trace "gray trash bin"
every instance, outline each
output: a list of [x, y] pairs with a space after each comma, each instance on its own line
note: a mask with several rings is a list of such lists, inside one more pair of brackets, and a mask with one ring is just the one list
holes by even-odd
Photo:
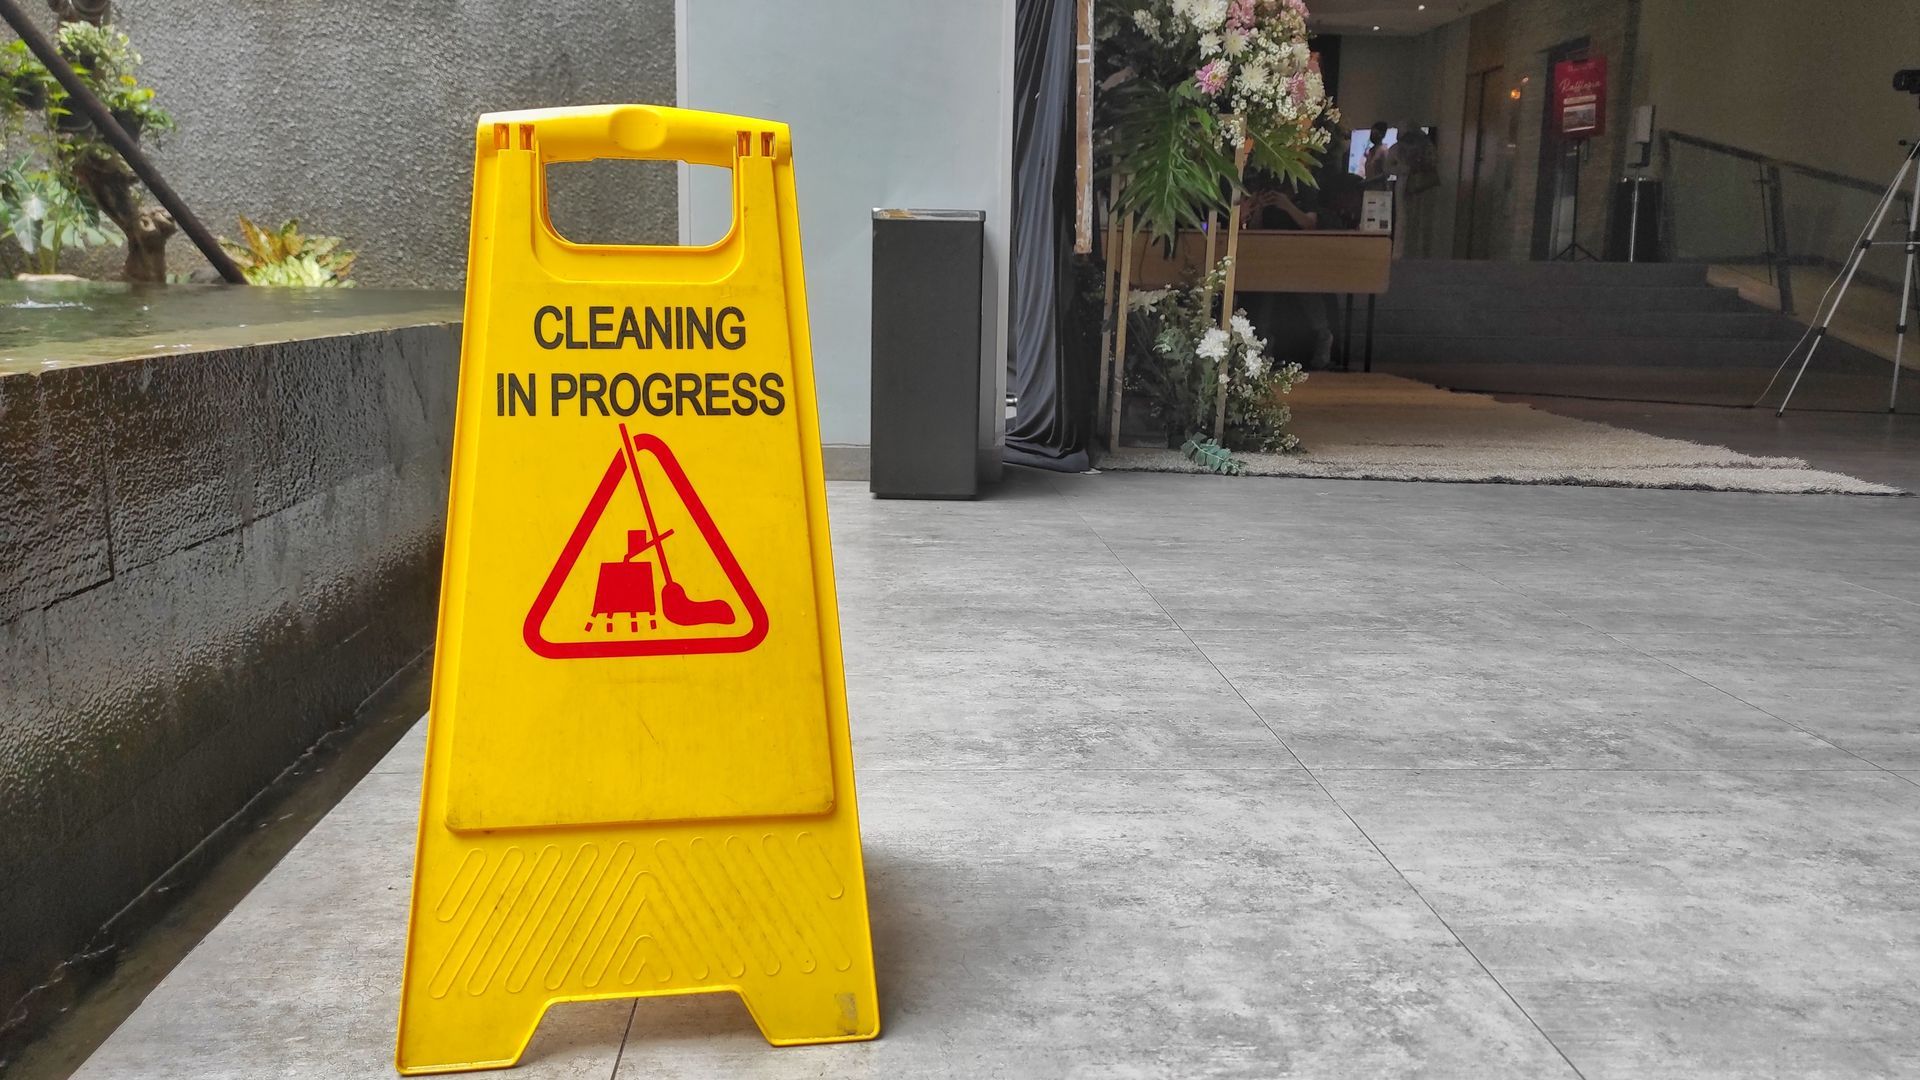
[[981, 211], [875, 209], [873, 216], [870, 490], [875, 496], [895, 498], [971, 499], [978, 496], [983, 371], [981, 331], [985, 215]]

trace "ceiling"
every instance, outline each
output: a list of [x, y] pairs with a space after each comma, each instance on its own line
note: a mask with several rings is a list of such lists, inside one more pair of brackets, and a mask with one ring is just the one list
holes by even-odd
[[1307, 0], [1310, 26], [1314, 32], [1333, 34], [1368, 34], [1377, 32], [1383, 35], [1409, 35], [1422, 34], [1493, 4], [1499, 0], [1426, 0], [1422, 9], [1421, 0]]

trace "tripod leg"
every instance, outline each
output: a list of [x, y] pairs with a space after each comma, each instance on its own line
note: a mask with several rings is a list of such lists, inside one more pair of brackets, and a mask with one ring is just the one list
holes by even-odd
[[1909, 154], [1879, 205], [1869, 225], [1848, 261], [1840, 283], [1832, 301], [1815, 332], [1807, 353], [1776, 413], [1776, 417], [1782, 417], [1810, 364], [1812, 357], [1827, 334], [1831, 322], [1851, 283], [1894, 201], [1893, 195], [1915, 163], [1913, 155]]
[[1896, 408], [1905, 337], [1907, 332], [1909, 307], [1912, 296], [1916, 257], [1920, 252], [1920, 172], [1916, 172], [1914, 195], [1910, 201], [1908, 226], [1906, 236], [1904, 269], [1896, 332], [1893, 368], [1888, 410], [1891, 414]]

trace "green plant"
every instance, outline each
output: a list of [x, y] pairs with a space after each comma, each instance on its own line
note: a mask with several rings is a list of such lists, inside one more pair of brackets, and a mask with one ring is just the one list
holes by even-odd
[[1180, 448], [1185, 457], [1211, 472], [1224, 475], [1242, 475], [1247, 463], [1231, 456], [1230, 452], [1209, 437], [1196, 434], [1187, 439]]
[[62, 253], [66, 250], [117, 243], [122, 237], [118, 229], [102, 216], [98, 206], [53, 170], [31, 168], [24, 158], [0, 173], [0, 227], [15, 240], [37, 273], [57, 274]]
[[1291, 412], [1280, 398], [1306, 377], [1297, 364], [1275, 364], [1243, 311], [1235, 311], [1226, 330], [1219, 326], [1212, 308], [1224, 279], [1225, 259], [1199, 283], [1134, 293], [1130, 301], [1132, 326], [1126, 372], [1126, 390], [1146, 401], [1150, 414], [1163, 425], [1169, 448], [1204, 439], [1213, 426], [1216, 390], [1223, 379], [1228, 385], [1224, 443], [1242, 450], [1287, 451], [1298, 448], [1298, 439], [1287, 430]]
[[221, 244], [233, 258], [250, 284], [276, 286], [353, 287], [347, 276], [357, 255], [340, 249], [341, 238], [300, 233], [298, 219], [290, 219], [276, 230], [264, 230], [242, 215], [239, 219], [244, 244], [222, 238]]
[[51, 76], [22, 40], [15, 39], [0, 48], [0, 110], [4, 110], [11, 116], [44, 108], [52, 81]]
[[100, 93], [103, 102], [123, 129], [136, 138], [144, 135], [155, 140], [173, 131], [176, 125], [172, 114], [154, 104], [155, 92], [150, 88], [141, 86], [133, 76], [123, 74], [115, 86], [102, 89]]
[[131, 75], [142, 62], [141, 56], [135, 51], [127, 34], [113, 26], [75, 20], [61, 23], [56, 35], [56, 46], [62, 57], [79, 70], [102, 82], [113, 80], [121, 75]]
[[1169, 87], [1136, 78], [1114, 89], [1107, 99], [1103, 147], [1110, 169], [1124, 174], [1115, 211], [1134, 214], [1142, 230], [1170, 248], [1179, 228], [1198, 228], [1209, 211], [1225, 211], [1241, 190], [1233, 157], [1222, 145], [1221, 123], [1211, 103], [1191, 82], [1183, 81]]
[[[123, 239], [127, 251], [122, 274], [127, 281], [166, 281], [166, 244], [177, 227], [168, 213], [145, 203], [140, 182], [91, 121], [20, 40], [0, 45], [0, 147], [22, 134], [34, 160], [30, 170], [54, 177], [71, 200], [61, 199], [61, 191], [38, 191], [38, 203], [23, 197], [13, 202], [6, 225], [14, 230], [57, 229], [51, 239], [41, 236], [31, 258], [35, 263], [57, 258], [57, 248], [88, 242], [97, 234]], [[55, 36], [56, 48], [129, 135], [160, 137], [174, 129], [173, 117], [157, 105], [153, 89], [141, 85], [136, 72], [142, 60], [126, 33], [112, 25], [90, 22], [57, 3], [63, 17]], [[44, 209], [52, 216], [38, 217], [22, 212], [30, 205]], [[94, 5], [94, 17], [103, 16], [108, 5]], [[99, 228], [101, 216], [112, 222], [114, 229]], [[30, 125], [24, 122], [31, 114], [38, 122]]]
[[[173, 116], [155, 103], [155, 91], [141, 84], [135, 72], [143, 60], [123, 30], [84, 22], [65, 22], [58, 32], [58, 49], [123, 128], [134, 138], [163, 136], [176, 128]], [[114, 155], [103, 139], [75, 114], [68, 93], [56, 85], [52, 87], [46, 111], [62, 137], [62, 151], [71, 157], [109, 159]]]

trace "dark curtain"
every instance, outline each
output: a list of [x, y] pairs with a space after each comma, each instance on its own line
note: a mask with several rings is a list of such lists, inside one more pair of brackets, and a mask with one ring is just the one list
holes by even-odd
[[1075, 17], [1073, 0], [1019, 0], [1016, 31], [1015, 118], [1011, 236], [1008, 391], [1018, 402], [1008, 425], [1004, 458], [1007, 462], [1075, 472], [1088, 468], [1086, 448], [1091, 409], [1091, 379], [1071, 358], [1072, 234], [1074, 195], [1073, 144]]

